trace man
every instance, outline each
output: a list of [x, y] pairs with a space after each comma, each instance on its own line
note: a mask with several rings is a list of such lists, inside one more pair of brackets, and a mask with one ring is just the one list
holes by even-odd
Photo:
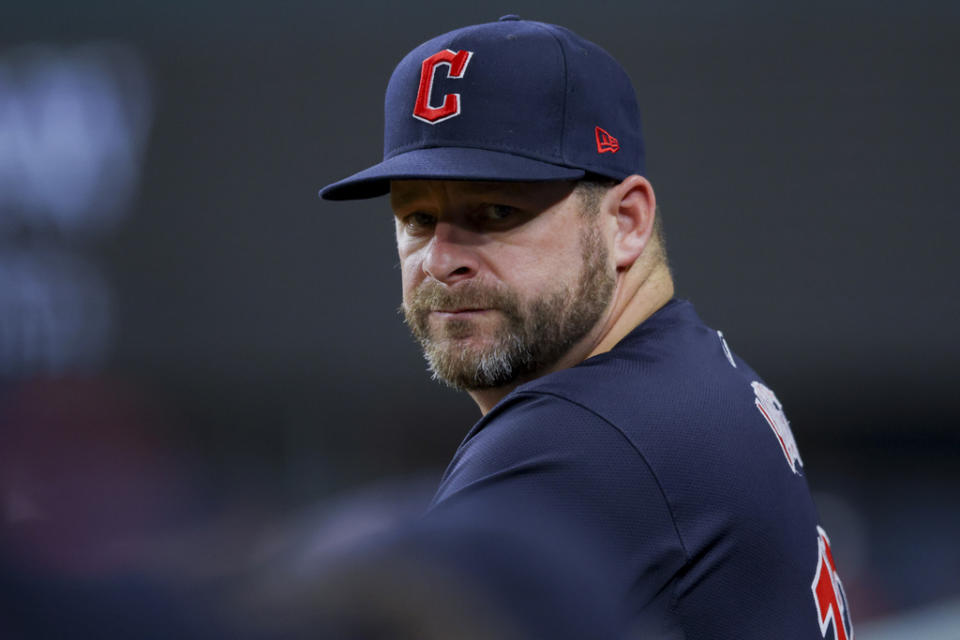
[[404, 314], [437, 379], [470, 393], [484, 415], [467, 436], [443, 478], [432, 508], [436, 514], [453, 505], [518, 504], [576, 522], [597, 546], [616, 556], [622, 569], [608, 576], [631, 613], [633, 633], [660, 638], [852, 638], [852, 626], [827, 536], [820, 527], [789, 424], [776, 397], [749, 366], [731, 352], [721, 334], [704, 326], [688, 302], [676, 300], [652, 186], [645, 176], [639, 114], [632, 85], [620, 65], [597, 46], [563, 28], [507, 16], [497, 22], [463, 28], [428, 41], [408, 54], [395, 69], [386, 92], [384, 161], [320, 191], [323, 198], [334, 200], [390, 195], [402, 268]]

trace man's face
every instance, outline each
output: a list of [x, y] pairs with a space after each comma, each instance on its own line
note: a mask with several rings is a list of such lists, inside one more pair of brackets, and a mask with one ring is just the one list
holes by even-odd
[[403, 283], [403, 313], [412, 332], [421, 344], [434, 377], [460, 390], [492, 389], [538, 375], [554, 365], [597, 325], [612, 297], [615, 271], [598, 225], [599, 215], [582, 211], [584, 204], [570, 182], [514, 183], [415, 180], [393, 182], [391, 189]]

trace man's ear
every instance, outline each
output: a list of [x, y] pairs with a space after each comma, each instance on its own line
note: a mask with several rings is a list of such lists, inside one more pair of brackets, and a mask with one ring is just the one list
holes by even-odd
[[617, 229], [612, 254], [618, 270], [628, 270], [642, 254], [652, 235], [656, 213], [656, 201], [653, 187], [647, 179], [639, 175], [630, 175], [619, 184], [610, 189], [607, 195], [608, 200], [606, 211], [616, 212]]

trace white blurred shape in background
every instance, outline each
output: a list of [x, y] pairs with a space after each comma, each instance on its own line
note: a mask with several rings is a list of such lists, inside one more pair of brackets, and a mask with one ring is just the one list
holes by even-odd
[[0, 251], [0, 376], [22, 377], [38, 374], [60, 375], [66, 373], [98, 370], [107, 356], [113, 331], [112, 294], [101, 274], [87, 260], [62, 252], [47, 250], [39, 251]]
[[114, 328], [112, 291], [96, 265], [72, 246], [83, 246], [83, 239], [105, 237], [129, 213], [138, 189], [153, 108], [145, 65], [135, 50], [122, 44], [100, 43], [67, 48], [36, 44], [0, 53], [0, 376], [21, 377], [95, 371], [105, 362]]
[[22, 229], [57, 230], [67, 235], [111, 230], [128, 210], [139, 181], [145, 144], [153, 111], [144, 63], [132, 48], [116, 44], [93, 44], [69, 50], [35, 45], [0, 55], [0, 234]]

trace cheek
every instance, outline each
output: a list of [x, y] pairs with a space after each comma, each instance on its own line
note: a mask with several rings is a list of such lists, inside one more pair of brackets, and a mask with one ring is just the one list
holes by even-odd
[[398, 230], [397, 235], [397, 251], [401, 275], [401, 283], [404, 296], [404, 300], [406, 300], [408, 291], [413, 284], [413, 278], [416, 272], [416, 268], [417, 261], [415, 257], [415, 251], [402, 238]]
[[515, 288], [535, 294], [556, 289], [557, 284], [565, 282], [579, 273], [582, 256], [578, 246], [549, 246], [515, 252], [508, 259], [501, 262], [500, 276], [506, 283]]
[[415, 254], [405, 257], [401, 255], [400, 260], [401, 282], [404, 302], [408, 300], [413, 291], [420, 283], [423, 279], [423, 272], [420, 266], [420, 262], [416, 259]]

